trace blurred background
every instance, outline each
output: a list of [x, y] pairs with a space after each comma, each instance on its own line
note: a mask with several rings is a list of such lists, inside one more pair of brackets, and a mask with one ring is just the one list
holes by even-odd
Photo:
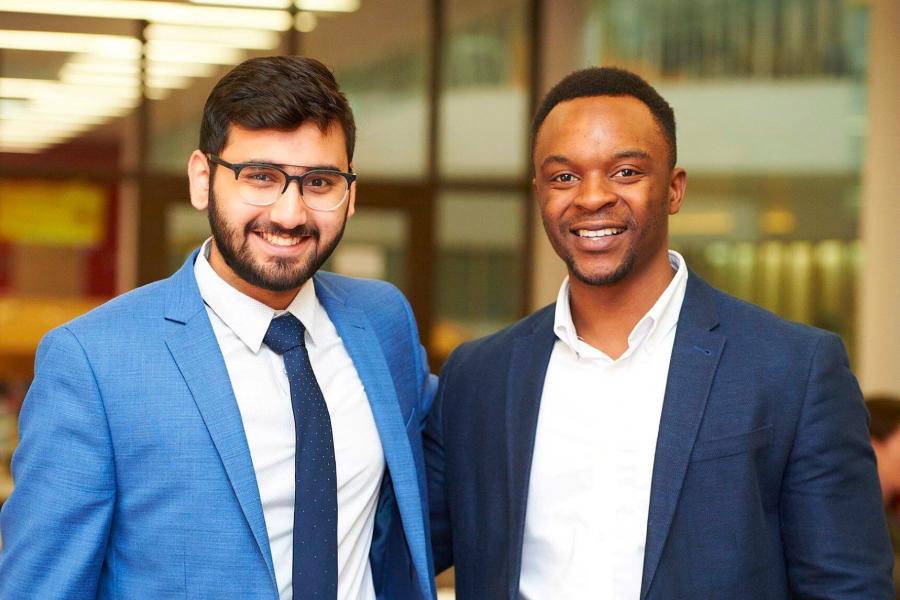
[[791, 319], [836, 331], [844, 340], [865, 391], [900, 393], [898, 291], [900, 256], [897, 167], [900, 156], [900, 4], [894, 0], [512, 0], [169, 0], [0, 0], [0, 502], [11, 486], [6, 466], [15, 444], [16, 414], [31, 378], [35, 348], [43, 332], [124, 291], [170, 274], [208, 234], [206, 217], [190, 208], [185, 164], [197, 141], [202, 104], [214, 84], [230, 67], [249, 57], [289, 53], [315, 56], [333, 69], [355, 112], [359, 133], [355, 169], [360, 174], [357, 211], [328, 267], [341, 273], [392, 280], [410, 297], [435, 370], [459, 342], [494, 331], [554, 299], [565, 270], [545, 239], [530, 191], [528, 133], [531, 112], [543, 94], [569, 71], [591, 65], [617, 65], [637, 71], [655, 85], [676, 110], [681, 164], [690, 173], [686, 203], [672, 222], [672, 244], [694, 270], [721, 288]]

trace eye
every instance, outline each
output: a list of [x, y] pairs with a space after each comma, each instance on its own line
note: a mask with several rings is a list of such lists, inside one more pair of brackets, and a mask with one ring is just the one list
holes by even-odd
[[283, 175], [277, 170], [261, 166], [249, 165], [240, 171], [239, 179], [242, 183], [259, 187], [260, 186], [279, 185], [283, 180]]
[[568, 184], [574, 183], [577, 179], [575, 175], [568, 172], [564, 172], [552, 177], [550, 181], [553, 183]]
[[633, 178], [642, 174], [639, 171], [633, 168], [626, 167], [619, 170], [612, 177], [619, 178]]

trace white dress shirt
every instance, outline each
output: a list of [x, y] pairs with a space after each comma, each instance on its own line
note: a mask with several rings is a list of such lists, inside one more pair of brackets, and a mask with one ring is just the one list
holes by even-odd
[[638, 600], [641, 585], [652, 473], [660, 418], [678, 317], [684, 298], [687, 274], [683, 258], [672, 250], [668, 256], [676, 276], [628, 336], [628, 348], [616, 361], [578, 338], [571, 316], [568, 277], [562, 284], [556, 304], [554, 331], [557, 337], [548, 366], [541, 400], [527, 502], [519, 597], [526, 600], [602, 598], [612, 600]]
[[289, 311], [306, 327], [305, 340], [311, 364], [326, 401], [332, 424], [336, 464], [338, 515], [338, 600], [375, 600], [369, 557], [377, 501], [385, 465], [384, 454], [367, 397], [354, 365], [326, 312], [317, 299], [312, 279], [306, 282], [286, 311], [276, 311], [235, 289], [215, 273], [205, 256], [209, 243], [208, 239], [194, 264], [194, 273], [225, 362], [240, 413], [254, 468], [266, 525], [280, 600], [292, 600], [292, 580], [295, 450], [295, 431], [289, 384], [282, 358], [262, 343], [272, 318]]

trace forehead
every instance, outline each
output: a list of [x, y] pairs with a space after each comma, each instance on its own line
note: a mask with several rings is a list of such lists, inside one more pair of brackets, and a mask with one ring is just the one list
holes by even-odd
[[226, 143], [222, 151], [223, 157], [230, 157], [233, 161], [262, 161], [293, 165], [314, 165], [326, 162], [344, 164], [348, 160], [343, 129], [337, 122], [331, 122], [324, 131], [314, 122], [308, 120], [293, 130], [263, 129], [250, 129], [234, 124], [229, 127]]
[[568, 155], [573, 153], [615, 151], [623, 148], [644, 150], [654, 158], [665, 159], [667, 154], [666, 140], [655, 118], [648, 107], [642, 101], [630, 96], [598, 96], [578, 98], [561, 102], [552, 109], [536, 134], [534, 158], [536, 165], [540, 165], [542, 157], [552, 154]]

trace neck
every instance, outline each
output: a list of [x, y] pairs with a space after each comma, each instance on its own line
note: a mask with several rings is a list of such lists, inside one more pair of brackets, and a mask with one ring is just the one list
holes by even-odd
[[272, 291], [252, 285], [240, 277], [229, 267], [212, 240], [207, 256], [208, 261], [213, 270], [227, 283], [242, 293], [275, 310], [285, 310], [297, 295], [300, 288], [283, 291]]
[[570, 274], [570, 304], [573, 321], [578, 336], [587, 343], [615, 359], [621, 356], [628, 348], [628, 337], [636, 325], [656, 302], [674, 277], [667, 253], [639, 271], [635, 270], [620, 281], [609, 285], [590, 285], [581, 281]]

